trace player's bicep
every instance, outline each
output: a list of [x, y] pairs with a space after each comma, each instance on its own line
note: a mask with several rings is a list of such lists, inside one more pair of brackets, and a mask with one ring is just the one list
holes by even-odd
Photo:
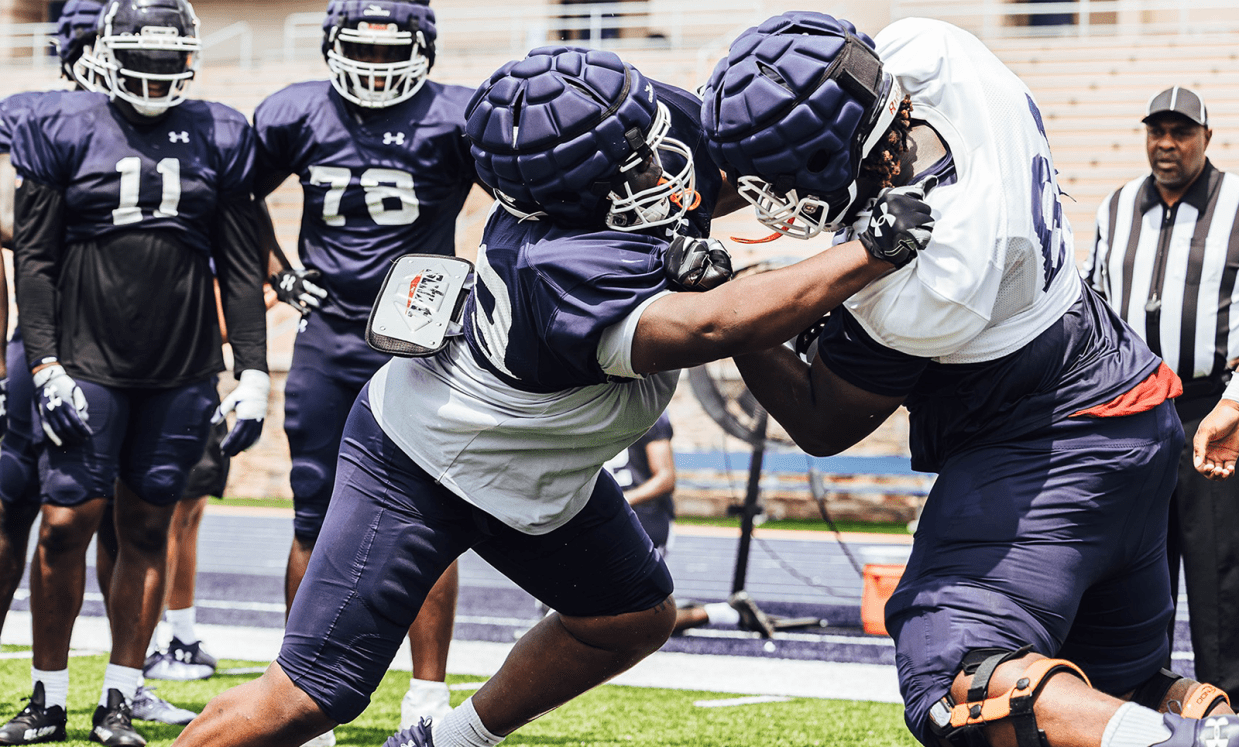
[[819, 443], [817, 451], [823, 453], [837, 453], [857, 443], [869, 435], [895, 411], [907, 399], [905, 394], [881, 394], [845, 379], [826, 365], [820, 357], [816, 357], [810, 367], [810, 375], [813, 391], [813, 400], [824, 412], [818, 413], [824, 416], [816, 430]]

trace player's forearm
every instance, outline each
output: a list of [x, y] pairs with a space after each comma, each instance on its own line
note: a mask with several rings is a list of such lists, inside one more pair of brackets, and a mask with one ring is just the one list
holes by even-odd
[[798, 334], [860, 289], [893, 269], [891, 264], [873, 258], [859, 242], [848, 242], [791, 266], [731, 281], [705, 293], [678, 293], [657, 300], [642, 315], [632, 354], [634, 370], [642, 374], [688, 367], [723, 358], [752, 353], [776, 346]]
[[655, 475], [649, 480], [624, 492], [625, 499], [631, 505], [639, 505], [671, 493], [675, 487], [674, 477], [668, 478], [662, 475]]
[[234, 371], [251, 370], [267, 371], [265, 306], [262, 286], [266, 276], [265, 255], [258, 240], [258, 218], [255, 204], [249, 200], [238, 200], [221, 205], [215, 251], [222, 309], [234, 357]]
[[15, 250], [14, 257], [16, 294], [19, 307], [23, 310], [22, 327], [27, 359], [33, 369], [58, 356], [57, 333], [57, 298], [56, 283], [64, 238], [64, 197], [59, 191], [26, 178], [15, 199]]

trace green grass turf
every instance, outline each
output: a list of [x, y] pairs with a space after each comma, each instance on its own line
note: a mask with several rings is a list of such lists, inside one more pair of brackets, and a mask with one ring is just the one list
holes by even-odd
[[[654, 747], [672, 745], [691, 747], [805, 747], [814, 746], [917, 747], [903, 725], [899, 705], [807, 699], [729, 707], [703, 708], [692, 705], [696, 700], [735, 697], [713, 693], [614, 686], [604, 686], [582, 696], [510, 736], [504, 744], [533, 745]], [[387, 674], [367, 711], [353, 723], [336, 728], [337, 743], [352, 747], [379, 747], [398, 725], [400, 701], [408, 683], [408, 673], [394, 672]], [[71, 747], [88, 747], [95, 744], [86, 740], [106, 661], [104, 656], [72, 657], [68, 743]], [[150, 681], [160, 696], [184, 707], [199, 710], [218, 692], [252, 679], [257, 675], [218, 675], [209, 680], [189, 683]], [[0, 719], [8, 719], [23, 707], [23, 699], [29, 695], [29, 659], [0, 659]], [[137, 722], [152, 747], [165, 747], [180, 733], [182, 727]], [[479, 682], [479, 677], [449, 676], [449, 683]], [[249, 662], [221, 661], [220, 669], [255, 665]], [[471, 691], [454, 691], [452, 702], [458, 705]]]

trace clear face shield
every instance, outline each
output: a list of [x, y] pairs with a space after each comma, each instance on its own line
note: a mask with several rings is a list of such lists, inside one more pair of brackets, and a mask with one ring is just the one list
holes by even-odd
[[[675, 223], [688, 211], [700, 204], [700, 196], [695, 189], [695, 174], [691, 150], [683, 143], [667, 136], [671, 125], [669, 112], [663, 102], [658, 102], [655, 119], [645, 139], [645, 147], [639, 149], [620, 168], [622, 183], [609, 194], [611, 206], [606, 218], [607, 227], [622, 231], [635, 231]], [[676, 167], [674, 171], [666, 170], [672, 166]]]
[[327, 56], [327, 64], [332, 73], [332, 85], [344, 99], [364, 108], [381, 108], [391, 106], [411, 98], [424, 83], [430, 68], [430, 62], [423, 52], [425, 40], [421, 32], [400, 31], [396, 24], [362, 22], [355, 28], [341, 28]]
[[[799, 239], [808, 239], [821, 233], [833, 233], [847, 226], [857, 211], [858, 188], [855, 179], [842, 189], [820, 196], [801, 194], [794, 188], [780, 192], [769, 182], [758, 176], [747, 175], [738, 178], [736, 186], [738, 194], [754, 207], [758, 221], [780, 234]], [[893, 76], [888, 76], [890, 85], [877, 110], [874, 123], [866, 132], [865, 139], [860, 145], [857, 163], [869, 155], [891, 126], [904, 96], [904, 90]]]
[[144, 26], [138, 34], [111, 34], [110, 18], [96, 44], [96, 53], [91, 58], [101, 69], [112, 97], [125, 100], [142, 116], [158, 116], [185, 99], [189, 84], [195, 75], [201, 43], [197, 36], [181, 36], [177, 28], [166, 26]]

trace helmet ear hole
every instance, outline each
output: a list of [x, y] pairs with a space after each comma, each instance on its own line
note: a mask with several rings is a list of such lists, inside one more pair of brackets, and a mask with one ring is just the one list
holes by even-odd
[[806, 163], [806, 168], [810, 171], [816, 173], [820, 173], [830, 166], [830, 156], [824, 149], [818, 149], [813, 152]]

